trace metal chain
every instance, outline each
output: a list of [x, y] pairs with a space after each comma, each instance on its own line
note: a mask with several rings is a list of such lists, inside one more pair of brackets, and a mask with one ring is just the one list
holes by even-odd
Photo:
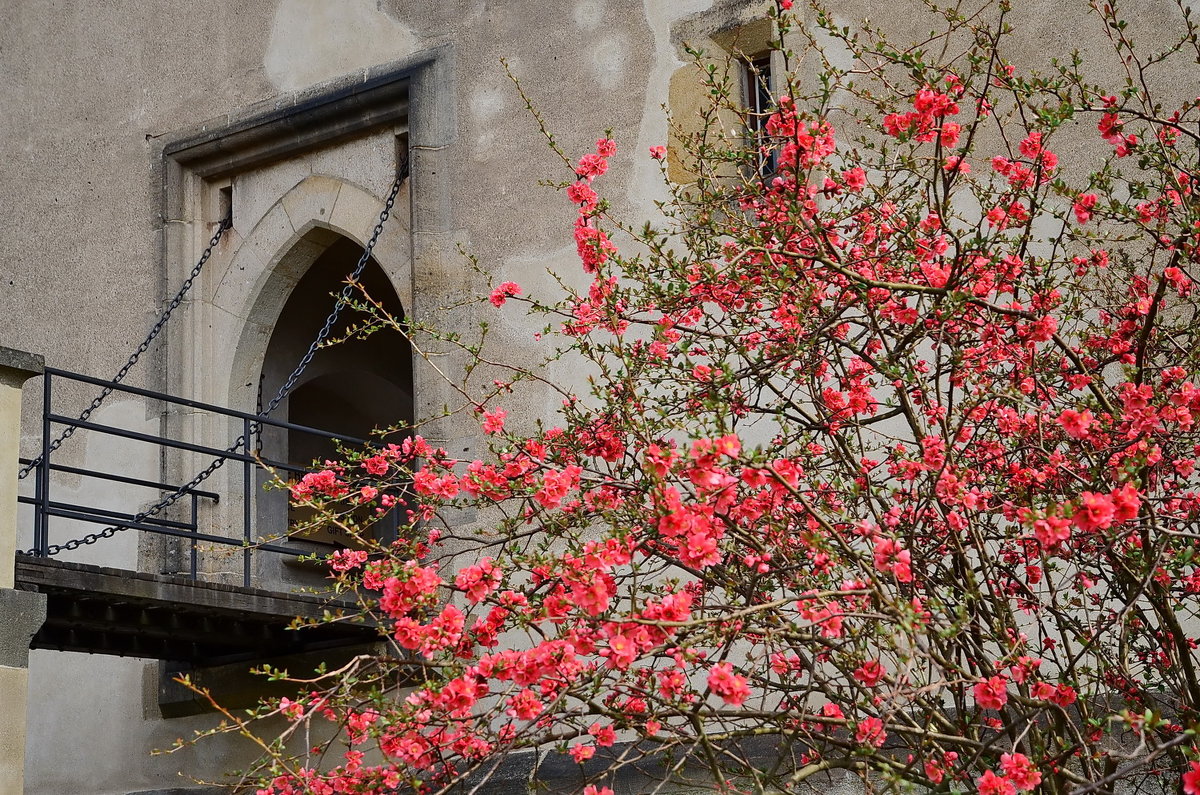
[[[400, 164], [395, 178], [372, 234], [352, 272], [349, 276], [333, 308], [322, 327], [297, 366], [265, 408], [261, 411], [260, 416], [269, 416], [295, 386], [297, 381], [312, 360], [320, 346], [327, 340], [340, 315], [342, 308], [348, 303], [373, 251], [393, 208], [401, 186], [409, 173], [409, 165], [406, 157]], [[257, 427], [252, 427], [252, 432], [257, 432]]]
[[[311, 361], [321, 344], [328, 338], [343, 308], [353, 294], [354, 287], [365, 268], [375, 246], [392, 211], [401, 186], [410, 173], [407, 157], [401, 164], [369, 241], [328, 317], [304, 356], [272, 400], [258, 415], [266, 418], [287, 396]], [[132, 522], [139, 523], [160, 513], [201, 484], [225, 464], [227, 458], [219, 456], [187, 483], [159, 502], [135, 515]], [[48, 546], [46, 554], [52, 556], [62, 551], [70, 551], [111, 537], [128, 528], [123, 525], [112, 525], [100, 531], [57, 545]], [[246, 444], [247, 438], [258, 434], [262, 423], [255, 421], [250, 424], [248, 434], [242, 434], [225, 452], [235, 453]], [[23, 553], [32, 556], [36, 550], [28, 550]]]
[[[86, 422], [92, 414], [114, 390], [114, 386], [120, 383], [135, 365], [164, 327], [174, 310], [180, 305], [227, 229], [232, 227], [231, 215], [227, 215], [219, 223], [216, 231], [206, 248], [186, 279], [143, 341], [111, 380], [112, 385], [104, 387], [98, 396], [92, 400], [91, 404], [81, 412], [76, 422]], [[78, 426], [70, 423], [49, 445], [49, 452], [53, 453], [77, 431]], [[40, 454], [18, 471], [18, 479], [23, 479], [42, 462], [42, 455]]]

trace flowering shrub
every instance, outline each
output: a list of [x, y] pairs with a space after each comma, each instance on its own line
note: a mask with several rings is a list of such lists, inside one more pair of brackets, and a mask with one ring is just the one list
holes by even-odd
[[[598, 195], [619, 142], [607, 136], [574, 163], [563, 212], [590, 285], [558, 302], [540, 303], [507, 281], [483, 297], [483, 312], [539, 312], [551, 319], [565, 350], [597, 372], [589, 393], [569, 396], [554, 427], [519, 435], [504, 383], [471, 395], [490, 455], [461, 461], [416, 435], [306, 476], [292, 492], [336, 522], [411, 485], [411, 532], [395, 544], [334, 554], [330, 574], [382, 628], [392, 650], [325, 677], [308, 695], [262, 706], [257, 715], [281, 714], [292, 727], [329, 722], [336, 737], [325, 754], [292, 756], [276, 743], [251, 775], [260, 793], [441, 792], [520, 749], [551, 749], [603, 779], [621, 765], [727, 793], [821, 789], [836, 770], [874, 788], [1002, 793], [1107, 791], [1117, 779], [1171, 777], [1188, 793], [1200, 792], [1198, 632], [1200, 524], [1197, 260], [1197, 101], [1163, 109], [1148, 88], [1198, 45], [1190, 26], [1160, 62], [1140, 57], [1109, 7], [1097, 12], [1131, 78], [1113, 91], [1091, 84], [1073, 64], [1038, 73], [1007, 62], [1006, 3], [968, 18], [948, 10], [937, 46], [901, 50], [876, 34], [837, 28], [819, 8], [811, 16], [851, 58], [831, 58], [814, 92], [793, 80], [762, 127], [778, 171], [764, 179], [742, 142], [651, 149], [643, 158], [687, 157], [698, 182], [674, 188], [658, 226], [623, 226]], [[787, 2], [772, 11], [784, 40], [797, 36]], [[475, 506], [487, 520], [460, 527], [448, 508]], [[1091, 146], [1058, 146], [1086, 128]], [[607, 780], [592, 780], [585, 793], [610, 793]]]

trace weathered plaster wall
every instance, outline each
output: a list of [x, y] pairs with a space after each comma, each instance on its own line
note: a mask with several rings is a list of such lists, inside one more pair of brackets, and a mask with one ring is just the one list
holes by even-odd
[[[44, 354], [48, 364], [100, 376], [112, 374], [145, 333], [166, 290], [172, 291], [209, 234], [204, 219], [162, 218], [161, 140], [170, 135], [298, 89], [436, 47], [446, 47], [449, 78], [421, 99], [435, 104], [447, 135], [423, 155], [438, 180], [412, 183], [411, 227], [420, 255], [409, 262], [398, 239], [379, 261], [403, 282], [398, 291], [415, 316], [466, 328], [476, 319], [468, 311], [440, 309], [481, 291], [487, 280], [469, 270], [455, 246], [474, 252], [493, 281], [516, 280], [530, 290], [553, 290], [548, 267], [573, 274], [572, 207], [538, 179], [568, 180], [570, 173], [546, 145], [499, 61], [505, 58], [566, 152], [579, 155], [610, 126], [620, 147], [602, 189], [630, 219], [644, 216], [664, 191], [646, 147], [667, 142], [669, 87], [689, 79], [679, 45], [756, 16], [762, 2], [695, 0], [565, 0], [559, 3], [474, 0], [226, 0], [201, 5], [154, 0], [0, 0], [0, 106], [7, 109], [0, 126], [5, 161], [0, 179], [0, 344]], [[246, 401], [244, 364], [236, 358], [239, 335], [260, 333], [248, 302], [281, 253], [322, 208], [336, 215], [347, 184], [359, 192], [354, 224], [370, 217], [386, 189], [394, 150], [381, 134], [235, 177], [238, 225], [217, 255], [197, 302], [181, 311], [182, 333], [174, 331], [171, 356], [150, 356], [130, 380], [135, 384], [186, 389], [215, 402]], [[221, 743], [169, 757], [147, 757], [204, 720], [161, 721], [156, 716], [157, 668], [142, 662], [37, 651], [32, 658], [28, 792], [109, 794], [180, 785], [178, 768], [209, 776], [238, 763], [235, 753]], [[1099, 27], [1077, 4], [1060, 0], [1020, 0], [1015, 20], [1027, 33], [1015, 57], [1036, 57], [1098, 39]], [[906, 3], [846, 0], [836, 5], [841, 20], [873, 17], [905, 41], [926, 32]], [[129, 445], [79, 439], [68, 449], [78, 462], [112, 461], [129, 474], [154, 475], [159, 465]], [[489, 313], [499, 347], [519, 361], [537, 355], [530, 328], [514, 312]], [[160, 427], [157, 411], [136, 401], [116, 401], [101, 414], [139, 429]], [[419, 413], [435, 412], [454, 395], [437, 379], [418, 376]], [[131, 534], [80, 559], [126, 564], [138, 554]], [[1139, 15], [1147, 41], [1165, 37], [1167, 0], [1156, 0]], [[468, 450], [475, 432], [469, 423], [449, 422], [437, 432]], [[32, 451], [37, 388], [29, 389], [25, 448]], [[121, 495], [79, 485], [79, 499], [114, 500]], [[540, 402], [517, 407], [526, 417], [548, 416], [553, 404]]]

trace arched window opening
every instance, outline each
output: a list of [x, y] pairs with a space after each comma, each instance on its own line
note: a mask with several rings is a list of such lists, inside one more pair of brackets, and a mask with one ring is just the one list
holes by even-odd
[[[413, 412], [411, 348], [396, 332], [385, 329], [363, 338], [346, 335], [367, 317], [362, 312], [345, 306], [330, 338], [343, 340], [318, 351], [294, 388], [271, 416], [291, 423], [323, 430], [342, 438], [370, 439], [373, 430], [411, 421]], [[346, 278], [363, 252], [354, 241], [329, 233], [333, 239], [291, 290], [270, 338], [264, 361], [261, 382], [264, 402], [277, 393], [322, 327]], [[263, 458], [301, 467], [337, 457], [337, 442], [297, 429], [281, 429], [265, 427], [261, 441]], [[306, 518], [303, 509], [286, 507], [287, 494], [278, 491], [259, 496], [260, 535], [277, 535]], [[382, 268], [372, 258], [359, 281], [368, 296], [399, 321], [404, 319], [403, 306]], [[340, 533], [327, 529], [292, 539], [338, 546], [352, 545], [352, 540]], [[394, 526], [395, 516], [379, 522], [375, 534], [385, 539]]]

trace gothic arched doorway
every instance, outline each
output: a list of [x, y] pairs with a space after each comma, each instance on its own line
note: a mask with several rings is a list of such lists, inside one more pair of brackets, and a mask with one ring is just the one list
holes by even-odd
[[[404, 337], [385, 329], [363, 337], [354, 334], [368, 315], [347, 305], [329, 337], [338, 342], [319, 349], [291, 391], [271, 415], [275, 419], [332, 433], [339, 438], [370, 439], [373, 430], [412, 422], [413, 409], [411, 349]], [[347, 278], [362, 255], [362, 246], [340, 235], [314, 261], [291, 290], [271, 334], [264, 358], [261, 379], [261, 402], [266, 403], [277, 393], [319, 332]], [[298, 429], [265, 428], [261, 438], [262, 458], [304, 468], [338, 455], [336, 441]], [[371, 258], [358, 282], [368, 296], [392, 317], [403, 322], [404, 308], [383, 269]], [[259, 523], [274, 534], [284, 533], [283, 517], [287, 515], [289, 526], [305, 517], [283, 507], [287, 495], [260, 498]], [[326, 530], [303, 536], [304, 541], [346, 546], [351, 540], [335, 532]], [[362, 299], [357, 290], [352, 300]]]

